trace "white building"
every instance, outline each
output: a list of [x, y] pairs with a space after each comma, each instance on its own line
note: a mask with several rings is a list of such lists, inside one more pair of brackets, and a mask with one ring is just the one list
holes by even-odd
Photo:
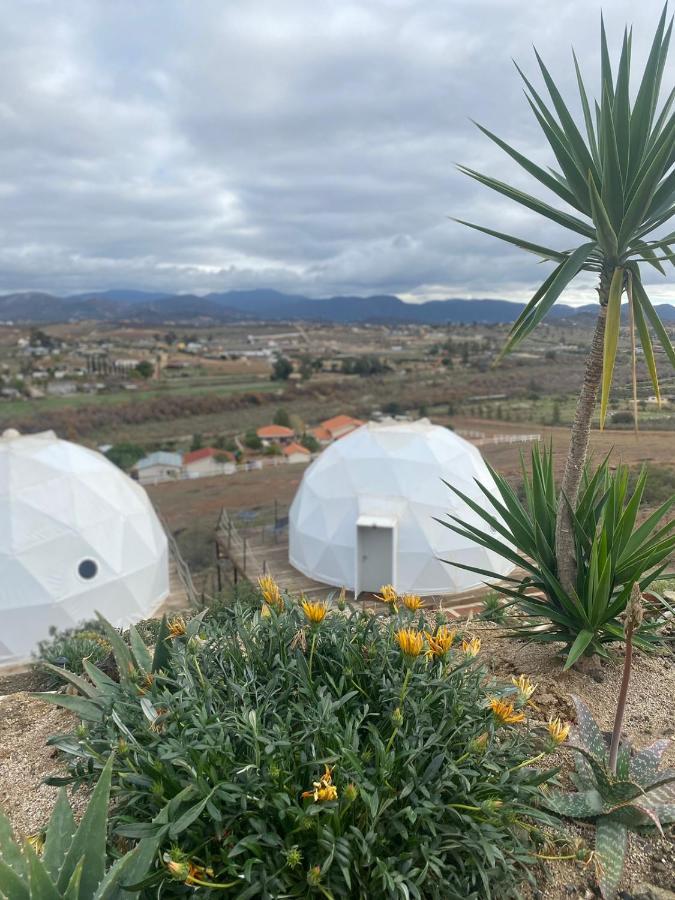
[[133, 468], [138, 480], [141, 484], [154, 484], [179, 479], [183, 471], [183, 462], [181, 454], [163, 451], [157, 451], [139, 460]]
[[394, 422], [368, 423], [327, 447], [305, 472], [289, 512], [289, 560], [294, 567], [314, 580], [359, 592], [378, 591], [383, 584], [393, 584], [398, 591], [426, 595], [459, 593], [480, 583], [478, 576], [447, 564], [449, 560], [504, 574], [513, 568], [509, 562], [454, 533], [439, 522], [452, 514], [473, 525], [482, 526], [482, 520], [442, 482], [447, 481], [478, 502], [486, 502], [474, 478], [492, 492], [497, 488], [478, 450], [451, 431], [423, 420], [409, 423]]
[[167, 537], [144, 490], [100, 453], [57, 438], [53, 432], [23, 436], [9, 430], [0, 437], [0, 665], [28, 662], [38, 642], [48, 636], [50, 628], [65, 629], [94, 617], [97, 610], [116, 627], [123, 627], [152, 615], [170, 592]]

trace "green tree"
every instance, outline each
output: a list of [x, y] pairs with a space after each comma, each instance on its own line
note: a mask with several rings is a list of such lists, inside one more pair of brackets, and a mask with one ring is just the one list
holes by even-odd
[[307, 449], [312, 453], [320, 451], [320, 445], [318, 440], [312, 435], [308, 433], [304, 433], [300, 439], [300, 443]]
[[154, 365], [148, 360], [142, 360], [136, 365], [135, 370], [141, 377], [145, 379], [149, 379], [154, 373], [155, 369]]
[[291, 427], [291, 423], [289, 414], [286, 409], [280, 408], [276, 410], [273, 420], [273, 423], [277, 425], [289, 428]]
[[254, 450], [260, 450], [262, 447], [262, 441], [261, 439], [254, 430], [249, 430], [245, 435], [243, 441], [244, 445], [248, 448]]
[[519, 68], [529, 104], [559, 165], [559, 171], [541, 167], [483, 126], [478, 128], [568, 208], [564, 210], [501, 181], [461, 165], [461, 172], [572, 233], [582, 243], [570, 250], [568, 235], [556, 249], [472, 223], [461, 223], [534, 254], [555, 265], [514, 324], [501, 356], [513, 349], [538, 325], [574, 277], [583, 270], [598, 277], [598, 316], [572, 428], [570, 444], [561, 489], [556, 532], [556, 560], [561, 581], [566, 591], [572, 592], [576, 575], [571, 510], [576, 504], [589, 441], [593, 412], [600, 392], [600, 423], [604, 425], [620, 330], [622, 295], [627, 293], [633, 348], [637, 331], [655, 392], [659, 390], [650, 326], [674, 367], [675, 350], [644, 288], [641, 264], [646, 263], [665, 275], [662, 262], [674, 259], [675, 231], [658, 237], [658, 231], [675, 213], [675, 151], [675, 115], [670, 112], [673, 95], [660, 105], [660, 91], [672, 28], [664, 7], [637, 92], [630, 93], [631, 33], [625, 30], [618, 66], [613, 77], [604, 25], [601, 20], [601, 84], [594, 114], [575, 54], [573, 58], [584, 122], [578, 125], [538, 52], [536, 58], [551, 101], [547, 103]]
[[189, 450], [194, 451], [199, 450], [203, 448], [203, 438], [201, 433], [195, 433], [192, 437], [191, 445]]
[[105, 454], [108, 459], [124, 471], [129, 471], [145, 454], [145, 449], [140, 445], [128, 442], [122, 442], [112, 446]]
[[290, 360], [282, 356], [277, 356], [273, 364], [273, 369], [271, 379], [274, 380], [287, 380], [293, 371], [293, 366]]

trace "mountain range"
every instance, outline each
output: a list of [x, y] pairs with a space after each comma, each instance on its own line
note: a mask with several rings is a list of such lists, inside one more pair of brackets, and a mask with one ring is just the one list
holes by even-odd
[[[202, 324], [244, 321], [316, 321], [342, 323], [479, 324], [511, 323], [520, 314], [525, 304], [496, 299], [450, 299], [417, 303], [405, 302], [395, 295], [339, 296], [317, 299], [265, 289], [211, 293], [204, 296], [117, 289], [62, 296], [37, 292], [22, 292], [0, 295], [0, 322], [43, 324], [85, 320], [155, 324]], [[595, 315], [597, 304], [575, 307], [558, 304], [549, 313], [549, 319], [560, 320]], [[675, 306], [667, 303], [656, 307], [664, 323], [675, 323]]]

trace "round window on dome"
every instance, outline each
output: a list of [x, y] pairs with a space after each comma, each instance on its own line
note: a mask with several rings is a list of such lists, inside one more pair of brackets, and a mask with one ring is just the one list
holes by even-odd
[[98, 574], [98, 565], [94, 559], [84, 559], [79, 564], [78, 569], [78, 573], [81, 578], [85, 580], [91, 580]]

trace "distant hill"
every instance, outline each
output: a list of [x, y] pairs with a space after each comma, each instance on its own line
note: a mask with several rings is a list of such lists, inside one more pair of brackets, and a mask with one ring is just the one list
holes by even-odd
[[[21, 292], [0, 296], [0, 321], [41, 324], [82, 320], [118, 321], [142, 324], [187, 323], [276, 320], [281, 321], [303, 320], [342, 323], [441, 324], [492, 324], [513, 322], [524, 308], [524, 304], [495, 299], [466, 299], [456, 298], [415, 304], [404, 302], [395, 295], [343, 296], [315, 299], [266, 289], [212, 293], [202, 296], [118, 289], [99, 292], [90, 292], [61, 297], [47, 293]], [[549, 314], [550, 320], [595, 316], [598, 307], [594, 304], [575, 308], [558, 303]], [[657, 307], [664, 322], [675, 323], [675, 305], [663, 304]]]

